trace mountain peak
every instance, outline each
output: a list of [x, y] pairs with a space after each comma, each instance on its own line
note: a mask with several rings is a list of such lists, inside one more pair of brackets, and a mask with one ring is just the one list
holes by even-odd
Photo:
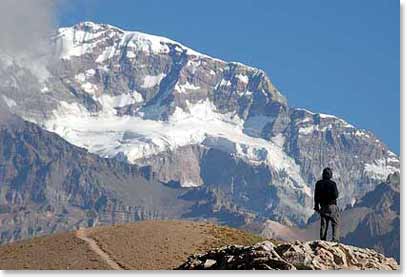
[[[87, 44], [95, 43], [98, 40], [120, 38], [122, 41], [117, 45], [122, 46], [128, 46], [129, 44], [143, 50], [159, 54], [167, 54], [171, 51], [169, 46], [174, 46], [174, 50], [184, 53], [189, 56], [204, 57], [214, 59], [214, 58], [198, 52], [180, 43], [165, 37], [145, 33], [136, 31], [130, 31], [106, 24], [101, 24], [89, 21], [81, 22], [71, 27], [60, 28], [58, 32], [61, 37], [68, 40], [74, 36], [74, 40], [78, 37], [78, 43]], [[69, 58], [69, 55], [63, 55], [62, 58]], [[73, 52], [71, 55], [75, 55]]]
[[[93, 34], [112, 36], [111, 31], [123, 35], [122, 39], [128, 42], [130, 41], [138, 45], [142, 50], [149, 50], [154, 53], [169, 54], [169, 45], [174, 46], [175, 51], [181, 52], [192, 58], [205, 58], [217, 61], [218, 62], [248, 68], [253, 71], [257, 71], [261, 74], [267, 75], [262, 69], [257, 68], [235, 61], [225, 61], [221, 59], [213, 57], [190, 48], [179, 42], [163, 36], [155, 35], [137, 31], [124, 30], [124, 29], [111, 25], [102, 23], [97, 23], [90, 21], [83, 21], [85, 22], [80, 22], [70, 27], [63, 27], [58, 30], [59, 38], [65, 38], [70, 39], [72, 35], [71, 33], [77, 31]], [[83, 37], [83, 41], [79, 40], [80, 43], [86, 43], [90, 42]], [[91, 40], [95, 38], [94, 36], [90, 35], [87, 37]], [[62, 54], [62, 58], [68, 58], [70, 57]], [[118, 45], [122, 46], [125, 44], [121, 43]]]

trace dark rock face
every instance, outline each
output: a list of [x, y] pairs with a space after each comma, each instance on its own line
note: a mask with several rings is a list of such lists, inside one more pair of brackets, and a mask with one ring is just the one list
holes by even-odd
[[183, 264], [176, 269], [185, 270], [335, 270], [341, 269], [346, 270], [395, 270], [399, 269], [397, 262], [392, 258], [387, 258], [383, 255], [369, 249], [364, 249], [342, 244], [322, 241], [299, 242], [298, 241], [276, 245], [269, 241], [265, 241], [252, 246], [227, 246], [204, 253], [192, 256]]
[[35, 125], [9, 115], [7, 121], [0, 121], [0, 230], [2, 243], [14, 240], [61, 231], [73, 230], [81, 226], [87, 227], [102, 224], [110, 224], [150, 219], [161, 219], [179, 217], [189, 205], [187, 201], [177, 200], [178, 195], [182, 192], [167, 187], [155, 181], [145, 179], [141, 170], [137, 167], [110, 159], [104, 159], [89, 153], [85, 150], [71, 145], [56, 135], [43, 130]]
[[346, 235], [343, 240], [346, 243], [354, 244], [359, 246], [372, 248], [388, 256], [392, 256], [398, 261], [400, 261], [400, 174], [391, 174], [385, 183], [380, 184], [372, 191], [368, 193], [355, 205], [355, 209], [364, 207], [369, 209], [368, 213], [359, 223], [353, 232]]
[[[168, 184], [180, 187], [182, 183], [190, 183], [194, 186], [202, 186], [209, 189], [213, 195], [209, 199], [215, 198], [225, 206], [244, 217], [254, 215], [263, 218], [272, 218], [284, 222], [302, 222], [304, 206], [313, 206], [309, 197], [299, 197], [296, 191], [283, 187], [274, 187], [273, 183], [283, 183], [286, 177], [283, 173], [276, 171], [265, 163], [255, 165], [220, 150], [204, 146], [190, 145], [181, 147], [174, 151], [157, 154], [147, 159], [137, 161], [137, 163], [150, 167], [156, 178]], [[277, 201], [281, 197], [292, 200], [287, 203]]]

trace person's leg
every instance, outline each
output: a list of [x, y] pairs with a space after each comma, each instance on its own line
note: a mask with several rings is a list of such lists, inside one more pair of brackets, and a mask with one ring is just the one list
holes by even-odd
[[340, 214], [339, 209], [336, 205], [333, 210], [332, 217], [331, 216], [332, 232], [332, 241], [339, 242], [340, 228], [339, 229], [340, 219]]
[[320, 239], [322, 240], [326, 240], [327, 237], [328, 225], [329, 227], [328, 222], [328, 218], [321, 214], [320, 218], [321, 218], [320, 235]]

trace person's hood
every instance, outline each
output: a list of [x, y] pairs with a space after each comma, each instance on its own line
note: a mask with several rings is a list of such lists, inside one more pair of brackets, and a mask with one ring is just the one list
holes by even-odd
[[324, 180], [328, 180], [332, 178], [332, 170], [329, 168], [325, 168], [323, 171], [323, 172], [322, 176]]

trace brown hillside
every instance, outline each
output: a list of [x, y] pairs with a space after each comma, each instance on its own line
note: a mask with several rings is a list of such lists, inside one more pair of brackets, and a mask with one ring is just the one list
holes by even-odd
[[107, 226], [88, 229], [82, 229], [76, 232], [66, 233], [40, 237], [28, 240], [13, 243], [0, 247], [0, 269], [146, 269], [150, 270], [163, 269], [172, 269], [183, 263], [187, 257], [198, 252], [203, 252], [215, 247], [231, 244], [252, 244], [261, 240], [261, 238], [239, 230], [201, 222], [175, 221], [144, 221], [132, 224]]

